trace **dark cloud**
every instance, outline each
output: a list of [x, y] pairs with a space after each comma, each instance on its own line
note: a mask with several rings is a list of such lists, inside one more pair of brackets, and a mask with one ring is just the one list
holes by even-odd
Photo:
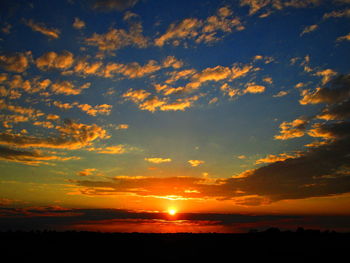
[[133, 7], [138, 1], [139, 0], [88, 0], [89, 4], [91, 8], [98, 11], [102, 11], [107, 12], [116, 10], [118, 11], [122, 11], [129, 8]]
[[340, 104], [333, 105], [330, 107], [325, 108], [322, 113], [317, 116], [318, 118], [328, 120], [340, 120], [349, 119], [350, 117], [350, 100], [346, 100], [348, 101], [341, 102]]
[[347, 75], [340, 75], [335, 78], [331, 81], [325, 86], [321, 88], [318, 88], [314, 91], [304, 90], [302, 93], [302, 98], [300, 101], [301, 104], [313, 104], [324, 103], [333, 104], [341, 102], [350, 98], [350, 74]]
[[116, 209], [67, 209], [59, 207], [40, 207], [23, 209], [19, 208], [4, 207], [0, 207], [0, 231], [9, 230], [41, 230], [45, 229], [62, 230], [69, 230], [80, 229], [83, 224], [85, 230], [93, 230], [96, 225], [119, 225], [130, 224], [130, 228], [125, 228], [129, 233], [134, 231], [134, 224], [143, 224], [156, 225], [160, 223], [171, 225], [181, 220], [182, 224], [194, 224], [198, 226], [213, 226], [224, 227], [229, 231], [234, 229], [236, 231], [246, 231], [252, 228], [266, 229], [272, 226], [279, 227], [286, 229], [294, 229], [298, 226], [311, 227], [323, 229], [350, 229], [349, 216], [316, 216], [274, 215], [254, 215], [211, 213], [178, 213], [175, 218], [168, 217], [167, 213], [139, 212]]
[[47, 161], [63, 161], [75, 159], [80, 159], [77, 157], [64, 157], [52, 155], [46, 155], [39, 151], [34, 150], [30, 151], [24, 150], [10, 149], [12, 148], [4, 147], [0, 146], [0, 160], [23, 163], [24, 164], [31, 165], [48, 164]]

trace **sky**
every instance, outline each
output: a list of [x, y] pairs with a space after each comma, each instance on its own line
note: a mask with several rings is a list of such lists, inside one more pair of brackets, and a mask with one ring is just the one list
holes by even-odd
[[[0, 165], [0, 229], [67, 229], [132, 232], [241, 232], [251, 228], [264, 228], [272, 225], [287, 229], [301, 226], [350, 231], [350, 151], [350, 20], [350, 0], [207, 0], [201, 1], [111, 0], [19, 1], [0, 1]], [[175, 215], [168, 214], [169, 209], [176, 211]]]

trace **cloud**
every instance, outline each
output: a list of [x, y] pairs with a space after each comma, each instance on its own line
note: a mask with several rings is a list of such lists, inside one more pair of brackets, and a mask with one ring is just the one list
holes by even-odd
[[152, 163], [158, 164], [163, 163], [169, 162], [173, 161], [169, 158], [164, 158], [154, 157], [152, 158], [144, 158], [144, 160], [145, 160]]
[[273, 84], [273, 81], [271, 77], [266, 77], [262, 79], [264, 80], [263, 81], [269, 84]]
[[217, 103], [219, 99], [216, 97], [212, 98], [208, 103], [209, 104], [213, 104]]
[[265, 90], [266, 89], [265, 86], [257, 85], [248, 85], [244, 91], [244, 93], [254, 93], [252, 94], [259, 93], [263, 93]]
[[74, 21], [72, 25], [75, 29], [81, 29], [85, 27], [85, 22], [76, 17], [75, 16]]
[[95, 10], [100, 11], [108, 12], [117, 10], [118, 11], [122, 11], [129, 8], [133, 7], [138, 1], [139, 0], [91, 0], [90, 3], [90, 7]]
[[322, 78], [322, 82], [323, 86], [325, 84], [335, 76], [337, 75], [337, 71], [336, 73], [335, 71], [331, 69], [327, 69], [325, 70], [319, 71], [314, 74], [317, 76], [321, 76]]
[[90, 46], [96, 46], [100, 51], [104, 51], [111, 52], [122, 48], [128, 46], [135, 46], [141, 48], [147, 47], [148, 43], [147, 38], [143, 36], [143, 29], [141, 23], [136, 22], [131, 24], [129, 30], [110, 28], [109, 31], [104, 34], [93, 33], [92, 37], [85, 38], [85, 43]]
[[64, 69], [70, 68], [74, 62], [74, 57], [72, 53], [68, 51], [64, 50], [59, 54], [55, 52], [48, 52], [44, 54], [40, 57], [36, 59], [36, 65], [39, 69], [43, 70], [54, 69], [59, 69], [63, 70]]
[[11, 128], [12, 127], [12, 123], [27, 122], [30, 120], [28, 116], [19, 115], [1, 114], [0, 116], [0, 120], [2, 123], [3, 127], [7, 128]]
[[143, 101], [151, 95], [152, 94], [146, 91], [141, 89], [139, 90], [135, 90], [129, 89], [127, 92], [122, 95], [122, 97], [127, 98], [131, 100], [136, 103]]
[[194, 75], [193, 74], [192, 80], [198, 82], [202, 83], [208, 81], [217, 81], [225, 79], [229, 77], [232, 73], [232, 72], [229, 67], [217, 66], [213, 68], [207, 68], [200, 72]]
[[322, 0], [290, 0], [286, 1], [274, 0], [240, 0], [240, 5], [243, 6], [248, 6], [249, 8], [249, 15], [253, 15], [261, 11], [266, 12], [259, 17], [263, 18], [267, 16], [272, 12], [278, 10], [282, 10], [285, 8], [293, 7], [294, 8], [306, 8], [306, 7], [318, 5], [321, 1]]
[[28, 108], [20, 106], [10, 104], [6, 103], [6, 101], [2, 99], [0, 99], [0, 109], [9, 111], [23, 115], [26, 115], [31, 118], [36, 118], [41, 116], [45, 114], [41, 112], [42, 111], [32, 108]]
[[336, 18], [346, 17], [350, 17], [350, 8], [349, 8], [342, 10], [334, 11], [327, 13], [326, 13], [323, 15], [323, 19]]
[[272, 96], [275, 97], [282, 97], [287, 95], [288, 93], [288, 91], [280, 91], [276, 94]]
[[127, 124], [119, 124], [116, 129], [121, 130], [130, 128], [129, 127], [129, 125]]
[[91, 84], [90, 82], [84, 84], [79, 87], [75, 87], [75, 86], [72, 82], [68, 81], [61, 81], [63, 82], [54, 83], [51, 85], [51, 89], [55, 94], [74, 95], [78, 95], [85, 89], [89, 88]]
[[52, 104], [57, 107], [61, 109], [63, 109], [67, 110], [73, 108], [74, 105], [69, 103], [63, 103], [59, 101], [53, 101]]
[[170, 72], [170, 74], [169, 72], [170, 78], [165, 81], [166, 84], [170, 84], [177, 81], [181, 79], [185, 79], [189, 78], [196, 73], [196, 70], [194, 69], [184, 69], [186, 70]]
[[79, 149], [86, 146], [91, 145], [91, 143], [97, 139], [104, 139], [108, 138], [107, 132], [102, 128], [96, 125], [97, 124], [88, 125], [80, 123], [76, 123], [68, 120], [66, 120], [63, 126], [57, 126], [56, 129], [60, 132], [59, 136], [45, 138], [41, 137], [29, 136], [18, 134], [6, 132], [0, 133], [0, 145], [11, 146], [9, 147], [26, 148], [36, 147], [39, 148], [47, 148], [68, 149], [70, 150]]
[[11, 55], [1, 55], [0, 58], [0, 67], [7, 71], [21, 73], [25, 71], [29, 66], [29, 62], [28, 55], [30, 55], [30, 51], [28, 54], [28, 52], [26, 53], [18, 53]]
[[[160, 232], [174, 230], [184, 232], [207, 232], [208, 228], [215, 232], [224, 230], [224, 232], [246, 233], [251, 229], [265, 230], [273, 226], [283, 229], [287, 229], [294, 230], [298, 227], [302, 226], [306, 228], [315, 228], [324, 230], [329, 229], [344, 231], [344, 229], [350, 229], [349, 221], [349, 216], [319, 216], [281, 215], [271, 214], [259, 215], [227, 213], [178, 213], [175, 221], [169, 218], [166, 212], [157, 212], [137, 211], [118, 209], [72, 209], [54, 206], [48, 207], [31, 207], [21, 208], [9, 206], [16, 201], [7, 199], [0, 200], [3, 205], [0, 209], [0, 231], [6, 231], [10, 230], [15, 231], [21, 230], [26, 231], [50, 229], [60, 231], [68, 230], [85, 231], [95, 231], [98, 229], [103, 232], [147, 232], [148, 228], [143, 227], [147, 225]], [[177, 229], [178, 225], [178, 220], [182, 222], [181, 227]], [[253, 196], [246, 201], [253, 200]]]
[[187, 39], [191, 39], [198, 43], [204, 42], [205, 43], [212, 43], [218, 41], [224, 37], [224, 34], [232, 33], [233, 30], [240, 31], [244, 29], [244, 27], [241, 22], [239, 18], [232, 15], [232, 11], [227, 7], [223, 7], [218, 9], [216, 14], [211, 16], [204, 20], [195, 18], [188, 18], [184, 19], [178, 23], [172, 23], [168, 28], [165, 33], [160, 36], [154, 40], [154, 44], [160, 47], [171, 41], [173, 45], [177, 45], [183, 40]]
[[146, 65], [141, 65], [137, 62], [133, 62], [128, 64], [124, 64], [110, 63], [105, 66], [97, 75], [102, 76], [107, 78], [115, 76], [112, 74], [120, 74], [132, 79], [134, 78], [138, 78], [143, 77], [146, 75], [153, 73], [161, 69], [163, 67], [154, 60], [149, 60]]
[[188, 162], [192, 167], [196, 167], [201, 165], [205, 163], [205, 161], [201, 160], [189, 160]]
[[97, 171], [97, 169], [93, 168], [87, 168], [85, 169], [84, 169], [78, 172], [77, 173], [78, 176], [89, 176], [95, 174], [93, 173]]
[[110, 146], [103, 148], [95, 148], [91, 149], [98, 152], [98, 153], [107, 154], [121, 154], [126, 153], [127, 150], [125, 146], [121, 144], [120, 145]]
[[306, 26], [301, 33], [300, 36], [304, 36], [302, 35], [307, 34], [314, 31], [318, 29], [318, 25], [317, 24], [313, 24], [315, 25]]
[[194, 101], [198, 100], [200, 98], [197, 96], [194, 96], [190, 97], [181, 99], [177, 99], [176, 101], [160, 105], [159, 109], [162, 111], [179, 111], [177, 110], [183, 111], [187, 108], [191, 107], [192, 106]]
[[50, 128], [48, 129], [54, 128], [54, 126], [52, 122], [46, 121], [36, 121], [32, 123], [34, 124], [32, 125], [44, 127], [45, 128]]
[[310, 130], [308, 132], [309, 135], [313, 137], [320, 137], [326, 139], [340, 139], [345, 138], [349, 136], [350, 127], [350, 123], [348, 122], [340, 122], [336, 123], [324, 124], [318, 123], [314, 124]]
[[202, 83], [209, 81], [214, 81], [216, 82], [227, 79], [232, 80], [242, 77], [246, 76], [253, 68], [251, 65], [245, 65], [241, 67], [237, 65], [233, 65], [233, 67], [231, 68], [218, 65], [218, 66], [211, 68], [207, 68], [191, 76], [191, 82], [186, 85], [185, 90], [190, 91], [197, 89], [202, 85]]
[[[308, 131], [306, 127], [313, 117], [303, 119], [299, 118], [289, 123], [285, 122], [281, 124], [281, 135], [274, 137], [278, 139], [285, 139], [303, 136], [306, 133], [313, 137], [319, 137], [325, 139], [327, 143], [320, 143], [306, 150], [292, 154], [284, 153], [277, 155], [270, 155], [257, 161], [257, 163], [267, 165], [254, 169], [248, 170], [231, 178], [218, 178], [210, 181], [206, 178], [188, 177], [151, 178], [147, 177], [117, 177], [104, 182], [88, 181], [76, 181], [77, 186], [81, 186], [81, 194], [94, 195], [111, 195], [123, 193], [131, 193], [141, 196], [150, 196], [158, 198], [187, 199], [204, 199], [211, 198], [219, 200], [230, 200], [237, 205], [258, 205], [283, 200], [336, 195], [350, 192], [349, 161], [350, 137], [350, 125], [348, 121], [315, 123]], [[332, 93], [324, 93], [333, 99], [324, 101], [334, 101], [333, 107], [339, 103], [338, 98], [334, 100], [334, 93], [348, 84], [348, 76], [339, 76], [330, 81]], [[350, 93], [347, 97], [343, 96], [343, 101], [340, 105], [350, 99]]]
[[102, 61], [88, 62], [87, 58], [83, 58], [77, 59], [75, 65], [71, 70], [67, 70], [61, 73], [64, 75], [70, 75], [75, 73], [80, 76], [85, 77], [89, 75], [93, 75], [108, 78], [113, 78], [117, 75], [121, 75], [125, 77], [130, 79], [139, 78], [149, 75], [158, 71], [162, 69], [171, 67], [175, 69], [182, 67], [183, 63], [181, 60], [179, 60], [173, 56], [168, 56], [160, 63], [154, 60], [150, 60], [146, 62], [143, 66], [137, 62], [131, 62], [127, 64], [117, 63], [111, 62], [105, 65], [104, 66]]
[[318, 115], [317, 114], [317, 118], [327, 120], [342, 120], [349, 119], [350, 117], [350, 100], [346, 100], [337, 104], [324, 108], [322, 112]]
[[169, 98], [160, 98], [157, 96], [150, 96], [150, 93], [143, 90], [134, 91], [130, 90], [126, 93], [122, 95], [132, 101], [138, 105], [139, 109], [143, 110], [147, 110], [151, 112], [155, 112], [156, 110], [165, 111], [183, 111], [187, 108], [191, 107], [195, 101], [199, 100], [199, 96], [195, 96], [183, 98], [176, 99], [175, 101], [170, 101]]
[[284, 153], [280, 153], [282, 154], [276, 155], [271, 154], [263, 158], [259, 159], [255, 162], [256, 164], [273, 163], [278, 162], [282, 162], [288, 159], [291, 159], [296, 158], [301, 156], [300, 153], [290, 154]]
[[49, 79], [40, 79], [40, 77], [35, 77], [31, 79], [24, 80], [21, 75], [12, 75], [12, 77], [4, 80], [2, 82], [3, 86], [0, 87], [0, 91], [3, 96], [8, 98], [9, 99], [17, 99], [21, 97], [23, 93], [23, 91], [30, 94], [40, 92], [39, 96], [40, 95], [44, 96], [44, 93], [46, 89], [50, 86], [51, 82]]
[[153, 96], [144, 101], [140, 104], [139, 103], [139, 108], [142, 110], [147, 110], [152, 112], [156, 111], [156, 109], [160, 107], [165, 104], [166, 104], [167, 100], [165, 99], [161, 99], [156, 96]]
[[304, 119], [295, 119], [294, 121], [290, 122], [283, 122], [280, 126], [280, 135], [275, 135], [274, 138], [280, 140], [285, 140], [304, 136], [305, 132], [306, 126], [309, 122], [308, 120]]
[[233, 97], [239, 95], [240, 95], [240, 90], [235, 88], [233, 88], [226, 83], [224, 83], [220, 88], [220, 90], [224, 92], [224, 94], [228, 95], [229, 97]]
[[26, 24], [28, 26], [34, 31], [39, 32], [49, 37], [50, 38], [55, 39], [59, 38], [60, 34], [60, 30], [58, 29], [52, 28], [48, 28], [42, 23], [36, 23], [31, 19], [27, 21]]
[[60, 116], [53, 114], [48, 114], [46, 117], [47, 120], [56, 120], [60, 119]]
[[88, 104], [80, 104], [76, 106], [81, 110], [87, 113], [88, 115], [95, 116], [98, 114], [109, 115], [112, 109], [112, 105], [104, 104], [100, 105], [92, 106]]
[[51, 164], [47, 162], [50, 161], [61, 161], [76, 160], [81, 159], [78, 157], [64, 157], [52, 155], [44, 155], [41, 151], [35, 150], [27, 151], [29, 150], [19, 150], [6, 147], [0, 146], [0, 160], [1, 160], [20, 163], [28, 165], [36, 166], [40, 164]]
[[332, 104], [341, 102], [348, 98], [350, 94], [350, 75], [340, 75], [332, 79], [332, 81], [326, 80], [329, 87], [325, 86], [321, 87], [322, 88], [317, 88], [313, 91], [309, 90], [303, 90], [301, 94], [302, 96], [301, 100], [299, 100], [300, 104], [304, 105], [311, 104], [325, 103]]
[[350, 41], [350, 33], [349, 33], [346, 35], [338, 37], [336, 41]]
[[[102, 68], [103, 64], [101, 61], [99, 61], [91, 63], [87, 62], [86, 59], [78, 59], [76, 63], [72, 72], [74, 72], [83, 76], [89, 75], [93, 75], [98, 74], [99, 70]], [[110, 75], [109, 75], [105, 77], [110, 77]], [[66, 73], [67, 75], [67, 72]]]
[[175, 69], [181, 68], [183, 66], [183, 62], [177, 59], [176, 57], [172, 56], [167, 56], [163, 62], [163, 66], [166, 68], [169, 67], [173, 67]]

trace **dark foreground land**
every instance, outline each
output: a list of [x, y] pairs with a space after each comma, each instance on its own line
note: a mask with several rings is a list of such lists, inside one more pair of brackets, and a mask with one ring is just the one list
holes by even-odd
[[350, 233], [346, 234], [342, 233], [313, 231], [281, 232], [276, 229], [271, 229], [264, 232], [240, 234], [217, 234], [213, 233], [201, 234], [180, 233], [176, 234], [108, 233], [84, 232], [53, 232], [49, 231], [37, 232], [0, 232], [0, 239], [2, 244], [0, 249], [2, 258], [9, 255], [11, 259], [5, 262], [20, 262], [34, 258], [34, 262], [75, 262], [83, 262], [87, 260], [91, 262], [146, 262], [237, 262], [242, 259], [246, 262], [318, 262], [348, 262], [350, 249]]

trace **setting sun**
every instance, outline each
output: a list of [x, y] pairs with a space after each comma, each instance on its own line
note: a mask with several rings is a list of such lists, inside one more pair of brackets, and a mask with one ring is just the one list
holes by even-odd
[[168, 211], [169, 214], [173, 216], [174, 215], [177, 213], [176, 209], [172, 208], [169, 208]]

